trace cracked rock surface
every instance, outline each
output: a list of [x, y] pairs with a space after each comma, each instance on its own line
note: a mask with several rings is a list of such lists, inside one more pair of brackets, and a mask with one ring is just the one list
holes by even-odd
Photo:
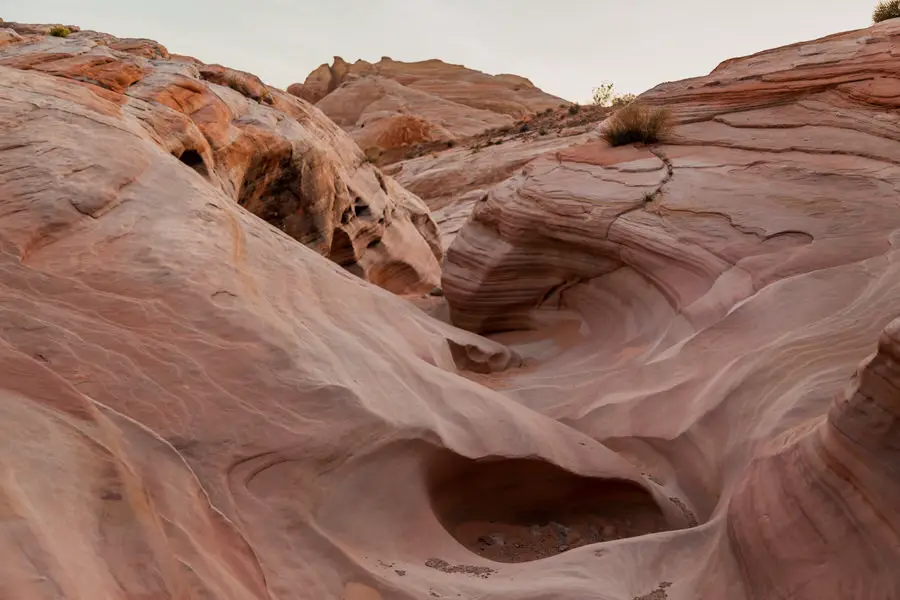
[[897, 23], [888, 24], [728, 61], [706, 77], [659, 86], [642, 97], [645, 102], [671, 108], [680, 122], [666, 143], [647, 148], [611, 148], [601, 139], [544, 153], [476, 199], [473, 213], [448, 250], [442, 283], [455, 325], [481, 333], [531, 327], [535, 310], [563, 284], [594, 280], [600, 286], [605, 275], [625, 270], [652, 288], [690, 327], [699, 328], [722, 317], [731, 307], [778, 280], [883, 256], [893, 247], [892, 236], [899, 222], [897, 172], [900, 161], [900, 138]]

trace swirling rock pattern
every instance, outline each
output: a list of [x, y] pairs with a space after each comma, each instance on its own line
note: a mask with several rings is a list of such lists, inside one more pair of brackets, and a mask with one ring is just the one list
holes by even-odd
[[[900, 587], [897, 510], [900, 273], [895, 115], [857, 100], [836, 111], [842, 90], [815, 91], [805, 118], [848, 115], [847, 137], [828, 153], [811, 149], [819, 126], [796, 127], [789, 151], [766, 152], [713, 144], [611, 150], [595, 142], [540, 159], [492, 193], [456, 242], [471, 245], [471, 274], [485, 273], [478, 243], [493, 251], [500, 299], [460, 312], [476, 324], [539, 325], [540, 329], [485, 338], [434, 320], [404, 300], [355, 276], [246, 210], [276, 195], [281, 179], [260, 165], [280, 155], [268, 128], [254, 133], [272, 144], [258, 156], [259, 183], [241, 196], [223, 163], [249, 170], [235, 150], [209, 153], [247, 124], [221, 119], [254, 95], [253, 78], [236, 81], [235, 96], [211, 81], [230, 71], [170, 57], [150, 41], [120, 41], [135, 62], [80, 57], [73, 68], [92, 84], [38, 71], [20, 44], [87, 44], [100, 34], [80, 31], [64, 41], [28, 38], [12, 43], [20, 67], [0, 67], [0, 498], [0, 597], [21, 600], [117, 598], [200, 600], [409, 600], [427, 598], [754, 600], [765, 598], [894, 600]], [[824, 41], [822, 54], [889, 56], [900, 25], [887, 24]], [[128, 95], [192, 67], [207, 74], [199, 96], [223, 94], [225, 107], [170, 87], [171, 113]], [[318, 161], [345, 152], [347, 140], [304, 104], [273, 92], [273, 103], [309, 112], [300, 126], [336, 132], [318, 141]], [[735, 129], [743, 145], [762, 144], [777, 127], [740, 128], [715, 121], [693, 125]], [[544, 300], [538, 313], [524, 309], [533, 281]], [[765, 109], [792, 113], [804, 100]], [[277, 125], [293, 132], [298, 115]], [[525, 282], [508, 283], [506, 268]], [[183, 131], [172, 139], [152, 132]]]
[[[877, 599], [900, 596], [900, 577], [895, 570], [900, 546], [900, 360], [900, 318], [889, 325], [881, 337], [878, 351], [859, 371], [844, 393], [839, 394], [826, 419], [784, 444], [777, 444], [751, 466], [729, 509], [729, 535], [742, 561], [744, 574], [752, 598], [789, 597], [793, 598], [836, 597]], [[788, 535], [791, 543], [783, 543]]]
[[593, 142], [533, 161], [519, 175], [492, 189], [475, 207], [472, 217], [448, 251], [443, 284], [455, 324], [474, 331], [493, 331], [529, 327], [533, 310], [561, 287], [623, 268], [633, 269], [664, 295], [672, 306], [695, 325], [717, 318], [737, 301], [779, 279], [884, 254], [897, 223], [895, 171], [899, 158], [897, 23], [890, 23], [726, 62], [708, 77], [663, 85], [645, 95], [644, 101], [672, 107], [680, 120], [670, 142], [649, 149], [608, 148], [605, 142]]
[[[164, 46], [149, 40], [121, 39], [95, 32], [80, 31], [64, 39], [33, 33], [36, 28], [10, 24], [23, 30], [29, 39], [0, 48], [0, 62], [8, 86], [23, 88], [23, 95], [8, 94], [8, 101], [28, 104], [30, 95], [49, 95], [62, 104], [71, 95], [83, 99], [78, 112], [98, 112], [103, 118], [95, 121], [98, 135], [107, 127], [125, 128], [179, 159], [228, 196], [294, 238], [366, 278], [396, 292], [428, 290], [437, 283], [442, 252], [437, 229], [421, 201], [368, 164], [351, 139], [313, 107], [295, 97], [266, 86], [256, 76], [170, 54]], [[116, 176], [124, 183], [132, 177], [124, 157], [109, 157], [109, 149], [98, 145], [92, 155], [90, 146], [72, 165], [59, 165], [49, 160], [45, 166], [50, 178], [88, 181], [96, 172], [122, 169]], [[87, 215], [106, 210], [114, 198], [73, 200]], [[52, 170], [56, 167], [75, 170], [72, 176]], [[95, 134], [86, 123], [83, 133], [86, 140]], [[28, 160], [28, 148], [23, 148], [21, 160]], [[89, 124], [91, 116], [79, 117]], [[53, 108], [62, 116], [63, 107]]]

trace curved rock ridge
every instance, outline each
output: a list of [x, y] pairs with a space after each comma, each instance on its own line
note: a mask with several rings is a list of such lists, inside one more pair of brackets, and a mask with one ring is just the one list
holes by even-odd
[[[826, 419], [811, 427], [802, 427], [774, 443], [772, 448], [752, 465], [738, 489], [729, 509], [729, 537], [742, 559], [744, 576], [752, 598], [805, 597], [891, 598], [900, 596], [900, 579], [895, 568], [900, 550], [900, 365], [900, 319], [895, 320], [882, 333], [877, 353], [865, 362], [844, 392], [838, 395]], [[783, 544], [786, 525], [792, 543]]]
[[884, 255], [900, 219], [896, 206], [900, 140], [897, 23], [888, 21], [877, 26], [728, 62], [706, 78], [662, 85], [646, 95], [646, 101], [671, 106], [681, 120], [668, 142], [651, 148], [609, 148], [604, 141], [592, 142], [532, 161], [522, 172], [484, 195], [447, 254], [443, 283], [454, 323], [476, 332], [528, 328], [533, 310], [560, 288], [625, 268], [635, 270], [667, 299], [668, 303], [695, 327], [719, 318], [738, 302], [779, 279]]
[[[421, 198], [428, 206], [440, 230], [443, 247], [447, 249], [470, 215], [477, 201], [486, 195], [491, 188], [508, 179], [538, 157], [553, 153], [600, 138], [597, 124], [605, 118], [610, 109], [593, 106], [582, 108], [573, 114], [565, 108], [545, 112], [522, 121], [518, 127], [490, 130], [453, 146], [390, 164], [382, 168], [395, 177], [398, 183]], [[383, 153], [382, 160], [390, 156]]]
[[[202, 179], [275, 227], [363, 277], [397, 293], [430, 290], [439, 280], [439, 262], [442, 252], [437, 229], [423, 203], [368, 163], [353, 141], [315, 108], [292, 96], [263, 84], [256, 76], [169, 53], [165, 47], [151, 40], [123, 39], [91, 31], [75, 32], [65, 39], [35, 34], [19, 26], [27, 34], [21, 41], [0, 48], [2, 77], [15, 92], [7, 92], [7, 101], [26, 104], [39, 97], [55, 115], [71, 114], [81, 127], [85, 139], [107, 137], [109, 128], [125, 129], [160, 148], [197, 173]], [[41, 165], [49, 179], [70, 190], [79, 177], [83, 186], [102, 172], [126, 185], [141, 173], [123, 157], [111, 156], [109, 150], [99, 144], [85, 147], [85, 152], [70, 164], [47, 159]], [[121, 200], [115, 186], [106, 198], [73, 199], [71, 204], [86, 215], [95, 216]], [[18, 160], [33, 161], [25, 148]], [[74, 111], [66, 107], [76, 98]]]
[[351, 64], [336, 56], [332, 65], [323, 64], [311, 73], [303, 84], [289, 85], [289, 92], [314, 103], [339, 125], [348, 131], [361, 147], [385, 149], [407, 146], [415, 143], [454, 139], [474, 135], [490, 128], [512, 125], [520, 117], [568, 103], [538, 89], [527, 79], [512, 75], [490, 75], [458, 65], [448, 64], [436, 59], [417, 62], [401, 62], [385, 57], [375, 63], [359, 60]]

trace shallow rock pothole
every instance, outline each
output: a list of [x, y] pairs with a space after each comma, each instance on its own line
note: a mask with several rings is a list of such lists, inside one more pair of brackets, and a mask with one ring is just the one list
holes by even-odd
[[650, 493], [633, 482], [579, 476], [544, 461], [532, 459], [496, 459], [475, 461], [447, 453], [433, 463], [430, 474], [430, 489], [432, 504], [441, 523], [456, 540], [471, 551], [487, 559], [502, 562], [524, 562], [542, 559], [585, 545], [643, 535], [672, 529]]

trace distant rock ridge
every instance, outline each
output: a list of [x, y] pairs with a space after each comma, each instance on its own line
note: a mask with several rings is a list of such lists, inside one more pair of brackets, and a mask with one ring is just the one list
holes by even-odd
[[526, 78], [511, 74], [489, 75], [463, 66], [434, 59], [412, 62], [396, 61], [387, 56], [374, 63], [359, 59], [351, 64], [339, 56], [335, 56], [332, 63], [319, 65], [303, 82], [288, 86], [288, 92], [314, 103], [339, 125], [350, 133], [362, 148], [388, 149], [422, 142], [447, 141], [478, 134], [490, 128], [507, 126], [528, 115], [568, 103], [560, 98], [544, 93]]

